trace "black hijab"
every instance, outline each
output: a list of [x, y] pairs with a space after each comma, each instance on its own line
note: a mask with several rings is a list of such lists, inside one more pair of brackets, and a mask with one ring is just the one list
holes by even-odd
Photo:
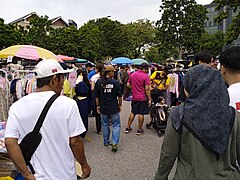
[[173, 109], [171, 116], [173, 126], [175, 130], [180, 131], [183, 124], [201, 143], [202, 143], [204, 147], [211, 151], [216, 153], [220, 156], [224, 153], [228, 145], [229, 136], [231, 132], [231, 121], [233, 113], [234, 112], [229, 105], [229, 97], [226, 85], [219, 71], [209, 66], [205, 65], [198, 65], [189, 69], [183, 80], [183, 85], [189, 95], [186, 100], [184, 104]]

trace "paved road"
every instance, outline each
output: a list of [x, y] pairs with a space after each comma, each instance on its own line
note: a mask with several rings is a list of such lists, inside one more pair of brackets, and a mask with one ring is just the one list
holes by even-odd
[[130, 133], [125, 135], [124, 131], [127, 123], [128, 116], [130, 112], [130, 101], [123, 101], [123, 108], [121, 114], [121, 136], [119, 145], [116, 153], [111, 151], [111, 147], [104, 147], [102, 137], [102, 135], [96, 134], [95, 129], [95, 119], [91, 117], [89, 119], [89, 128], [88, 137], [92, 138], [92, 142], [86, 139], [84, 141], [85, 146], [85, 150], [88, 161], [92, 168], [92, 173], [89, 179], [92, 180], [152, 180], [156, 171], [158, 164], [160, 154], [160, 150], [163, 139], [163, 137], [158, 137], [157, 132], [153, 129], [146, 129], [145, 125], [150, 119], [149, 115], [145, 117], [144, 128], [145, 133], [140, 136], [136, 135], [137, 127], [137, 119], [136, 117], [132, 125], [133, 131]]

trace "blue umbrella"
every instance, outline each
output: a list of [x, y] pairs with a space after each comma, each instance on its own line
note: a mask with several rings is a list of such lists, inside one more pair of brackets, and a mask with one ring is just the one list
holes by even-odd
[[145, 60], [140, 58], [135, 58], [137, 59], [132, 59], [133, 64], [136, 65], [141, 65], [143, 63], [149, 63]]
[[111, 64], [132, 64], [132, 62], [129, 58], [123, 57], [117, 57], [119, 58], [114, 58], [111, 62]]

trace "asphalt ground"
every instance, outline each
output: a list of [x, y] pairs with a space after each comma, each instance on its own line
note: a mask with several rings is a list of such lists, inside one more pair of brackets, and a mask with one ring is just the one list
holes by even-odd
[[[111, 146], [107, 147], [103, 146], [103, 140], [102, 135], [97, 135], [95, 125], [95, 120], [93, 117], [89, 117], [89, 130], [87, 136], [84, 140], [85, 149], [85, 153], [87, 157], [88, 162], [92, 169], [92, 173], [88, 179], [93, 180], [152, 180], [157, 169], [159, 160], [161, 147], [164, 136], [159, 137], [155, 129], [146, 129], [145, 124], [150, 121], [150, 116], [146, 114], [144, 123], [143, 128], [145, 132], [141, 135], [136, 135], [137, 128], [138, 122], [136, 116], [132, 125], [133, 131], [128, 134], [124, 132], [127, 124], [128, 118], [131, 108], [130, 101], [124, 101], [122, 110], [121, 115], [121, 130], [120, 141], [118, 147], [118, 152], [111, 152]], [[170, 175], [169, 179], [172, 179], [174, 169]]]

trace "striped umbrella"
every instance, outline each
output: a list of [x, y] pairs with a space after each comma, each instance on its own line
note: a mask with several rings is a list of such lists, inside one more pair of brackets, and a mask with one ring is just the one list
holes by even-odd
[[31, 45], [14, 45], [0, 51], [0, 58], [18, 57], [23, 59], [32, 60], [38, 61], [38, 60], [46, 58], [49, 59], [60, 60], [55, 54], [50, 51], [43, 48]]

